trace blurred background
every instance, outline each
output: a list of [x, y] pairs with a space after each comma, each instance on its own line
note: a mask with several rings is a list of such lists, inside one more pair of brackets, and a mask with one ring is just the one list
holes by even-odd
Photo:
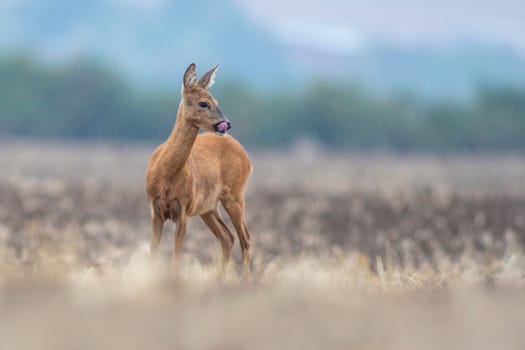
[[189, 63], [195, 62], [201, 75], [216, 63], [220, 65], [216, 84], [212, 90], [233, 123], [232, 133], [251, 149], [313, 146], [339, 149], [450, 152], [475, 152], [523, 151], [525, 146], [525, 24], [523, 17], [525, 3], [517, 0], [495, 1], [409, 0], [364, 2], [355, 0], [298, 1], [252, 0], [206, 0], [191, 2], [160, 0], [96, 0], [90, 1], [52, 0], [1, 0], [0, 8], [0, 139], [12, 138], [159, 142], [166, 138], [176, 116], [182, 73]]
[[[525, 266], [525, 0], [212, 0], [190, 1], [148, 0], [0, 0], [0, 349], [147, 349], [246, 349], [347, 349], [353, 347], [369, 349], [523, 349]], [[233, 124], [231, 133], [247, 147], [255, 169], [246, 192], [246, 222], [251, 234], [253, 251], [251, 284], [239, 283], [241, 253], [236, 238], [230, 275], [219, 283], [220, 244], [198, 217], [191, 220], [184, 243], [180, 274], [174, 279], [170, 270], [175, 226], [166, 222], [158, 262], [149, 257], [150, 212], [143, 187], [147, 161], [155, 146], [167, 139], [177, 114], [183, 72], [193, 61], [200, 75], [219, 63], [216, 84], [210, 89]]]

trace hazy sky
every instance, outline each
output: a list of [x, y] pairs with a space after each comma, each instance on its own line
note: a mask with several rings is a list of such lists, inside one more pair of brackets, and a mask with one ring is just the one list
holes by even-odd
[[439, 45], [459, 42], [465, 39], [511, 46], [525, 55], [525, 0], [398, 0], [394, 1], [384, 0], [375, 1], [347, 0], [236, 0], [249, 16], [284, 40], [328, 47], [336, 51], [351, 51], [372, 40], [382, 40], [398, 44], [415, 44], [430, 43]]
[[[236, 4], [244, 16], [254, 21], [281, 41], [300, 46], [312, 47], [336, 53], [346, 53], [355, 51], [369, 43], [380, 41], [392, 44], [405, 45], [445, 45], [470, 41], [509, 46], [525, 56], [525, 0], [347, 0], [221, 0]], [[109, 0], [120, 5], [134, 7], [144, 11], [157, 11], [165, 4], [184, 0]], [[17, 3], [30, 0], [0, 0], [0, 11], [4, 8]]]

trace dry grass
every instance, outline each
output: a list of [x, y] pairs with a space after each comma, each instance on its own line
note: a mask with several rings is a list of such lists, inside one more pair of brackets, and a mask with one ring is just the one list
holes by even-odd
[[239, 281], [238, 266], [233, 266], [225, 280], [217, 279], [218, 244], [196, 219], [189, 228], [180, 276], [174, 277], [168, 268], [174, 225], [167, 225], [160, 260], [151, 262], [147, 253], [149, 217], [142, 183], [148, 147], [35, 145], [37, 144], [2, 144], [0, 154], [0, 349], [90, 349], [94, 348], [135, 349], [257, 349], [279, 348], [394, 349], [493, 348], [522, 349], [525, 339], [521, 333], [525, 272], [525, 161], [519, 156], [442, 157], [300, 153], [255, 155], [255, 172], [248, 195], [248, 221], [254, 241], [253, 275], [249, 282]]

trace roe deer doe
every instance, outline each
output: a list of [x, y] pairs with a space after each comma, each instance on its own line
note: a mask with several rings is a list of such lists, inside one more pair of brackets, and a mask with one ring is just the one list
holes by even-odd
[[[164, 221], [171, 220], [176, 223], [176, 233], [174, 249], [174, 262], [177, 267], [189, 218], [198, 214], [222, 245], [222, 259], [221, 270], [223, 274], [229, 262], [234, 241], [233, 235], [219, 214], [218, 203], [222, 204], [229, 216], [239, 237], [243, 262], [243, 276], [249, 274], [250, 256], [250, 235], [244, 220], [244, 201], [246, 185], [252, 170], [251, 162], [246, 152], [238, 141], [226, 134], [231, 125], [220, 109], [217, 102], [207, 90], [214, 82], [217, 65], [197, 80], [195, 64], [191, 64], [184, 74], [181, 100], [173, 129], [168, 139], [155, 150], [149, 160], [146, 177], [146, 188], [152, 216], [151, 247], [151, 254], [155, 255], [161, 238]], [[199, 134], [200, 128], [212, 132]]]

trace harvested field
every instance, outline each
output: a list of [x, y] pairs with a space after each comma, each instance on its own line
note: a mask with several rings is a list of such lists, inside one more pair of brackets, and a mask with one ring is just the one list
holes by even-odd
[[180, 349], [337, 348], [393, 349], [492, 348], [522, 349], [525, 341], [520, 331], [524, 308], [525, 254], [525, 158], [518, 155], [465, 155], [443, 156], [372, 154], [326, 154], [322, 152], [253, 153], [254, 171], [247, 198], [247, 222], [253, 238], [253, 273], [250, 282], [241, 282], [238, 275], [240, 254], [236, 239], [235, 264], [224, 281], [219, 281], [216, 269], [220, 245], [197, 217], [192, 219], [186, 236], [181, 274], [175, 278], [169, 270], [174, 224], [165, 225], [161, 260], [153, 262], [148, 258], [149, 212], [144, 189], [144, 172], [151, 147], [142, 145], [71, 145], [10, 142], [0, 146], [0, 349], [140, 348]]

